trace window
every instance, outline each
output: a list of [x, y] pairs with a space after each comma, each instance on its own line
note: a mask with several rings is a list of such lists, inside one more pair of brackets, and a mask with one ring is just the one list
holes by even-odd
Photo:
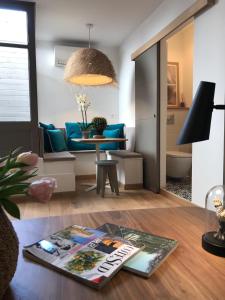
[[7, 43], [22, 44], [27, 45], [28, 41], [27, 34], [27, 13], [24, 11], [13, 10], [7, 9], [0, 9], [0, 42]]
[[36, 74], [35, 37], [35, 3], [31, 2], [7, 0], [0, 0], [0, 134], [1, 138], [0, 149], [0, 155], [4, 155], [17, 147], [22, 146], [24, 151], [33, 151], [38, 153], [39, 149], [38, 123], [37, 102]]
[[27, 9], [19, 4], [19, 8], [14, 2], [10, 7], [9, 1], [5, 8], [0, 2], [0, 122], [31, 122], [31, 104], [30, 97], [31, 99], [30, 87], [31, 89], [30, 80], [30, 58], [29, 51], [31, 51], [31, 46], [28, 31], [28, 17], [29, 17]]

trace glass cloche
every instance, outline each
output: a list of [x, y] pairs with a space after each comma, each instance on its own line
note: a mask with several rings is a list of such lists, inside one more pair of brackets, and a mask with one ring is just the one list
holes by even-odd
[[219, 185], [215, 186], [209, 190], [206, 196], [205, 202], [206, 214], [207, 214], [206, 221], [206, 233], [202, 237], [202, 247], [207, 251], [218, 256], [225, 257], [225, 185]]

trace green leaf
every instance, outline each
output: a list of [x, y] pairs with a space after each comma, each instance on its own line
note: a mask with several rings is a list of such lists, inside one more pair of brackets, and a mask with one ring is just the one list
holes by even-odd
[[10, 174], [10, 173], [4, 177], [0, 179], [0, 185], [1, 187], [4, 183], [4, 185], [8, 185], [14, 183], [16, 183], [16, 181], [22, 181], [21, 179], [26, 172], [25, 172], [21, 170], [20, 170], [12, 174]]
[[4, 162], [8, 157], [8, 155], [0, 158], [0, 163]]
[[15, 149], [11, 152], [12, 156], [15, 157], [15, 155], [16, 155], [24, 148], [21, 146]]
[[20, 219], [20, 211], [17, 205], [13, 202], [7, 199], [1, 199], [1, 203], [4, 208], [8, 214], [9, 213], [12, 216], [18, 219]]
[[7, 198], [12, 195], [23, 194], [24, 194], [26, 190], [30, 184], [31, 183], [20, 183], [7, 187], [2, 187], [2, 189], [0, 189], [0, 198]]

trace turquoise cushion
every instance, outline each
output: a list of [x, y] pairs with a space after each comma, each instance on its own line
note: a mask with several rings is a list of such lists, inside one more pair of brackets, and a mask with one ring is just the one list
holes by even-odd
[[[107, 129], [103, 131], [103, 135], [107, 138], [119, 138], [120, 136], [120, 131], [119, 129], [111, 130], [107, 130]], [[101, 144], [100, 146], [100, 150], [118, 150], [119, 148], [119, 143], [117, 142], [111, 142], [113, 143], [109, 143]]]
[[78, 123], [72, 122], [66, 122], [65, 125], [67, 138], [81, 138], [82, 134]]
[[[106, 130], [112, 130], [119, 129], [119, 138], [123, 138], [125, 137], [124, 133], [124, 129], [125, 125], [124, 123], [117, 123], [119, 124], [115, 124], [107, 125]], [[120, 142], [119, 145], [119, 149], [125, 149], [125, 142]]]
[[44, 135], [44, 151], [47, 152], [52, 152], [52, 147], [51, 145], [49, 136], [47, 131], [50, 130], [54, 130], [55, 128], [56, 127], [52, 124], [46, 124], [39, 122], [39, 125], [42, 129], [43, 127]]
[[[73, 151], [90, 150], [95, 150], [95, 145], [92, 144], [80, 143], [73, 141], [72, 138], [80, 138], [82, 137], [82, 133], [80, 129], [79, 124], [74, 122], [67, 122], [65, 123], [67, 138], [67, 146], [69, 151]], [[91, 136], [93, 136], [94, 132], [91, 132]]]
[[54, 129], [56, 130], [49, 130], [47, 131], [49, 136], [52, 148], [53, 151], [56, 152], [65, 151], [67, 150], [67, 146], [65, 140], [63, 131], [59, 129]]
[[125, 124], [121, 123], [117, 123], [119, 124], [115, 124], [107, 125], [107, 126], [105, 130], [113, 130], [118, 129], [119, 131], [119, 138], [124, 138], [124, 128]]

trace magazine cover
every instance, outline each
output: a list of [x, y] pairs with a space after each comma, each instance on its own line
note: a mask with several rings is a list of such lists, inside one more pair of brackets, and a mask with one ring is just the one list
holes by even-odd
[[49, 266], [75, 278], [93, 287], [100, 288], [120, 269], [125, 262], [140, 251], [140, 248], [133, 245], [130, 241], [126, 241], [120, 237], [110, 236], [106, 233], [95, 229], [74, 225], [56, 233], [43, 240], [41, 240], [29, 246], [24, 247], [23, 252], [25, 256], [38, 262]]
[[159, 266], [176, 248], [178, 244], [177, 240], [170, 239], [163, 237], [154, 235], [149, 233], [143, 232], [113, 224], [107, 223], [97, 229], [105, 232], [111, 236], [119, 236], [124, 239], [130, 241], [134, 246], [142, 243], [145, 245], [144, 249], [124, 264], [123, 268], [130, 271], [138, 274], [144, 277], [149, 277]]

